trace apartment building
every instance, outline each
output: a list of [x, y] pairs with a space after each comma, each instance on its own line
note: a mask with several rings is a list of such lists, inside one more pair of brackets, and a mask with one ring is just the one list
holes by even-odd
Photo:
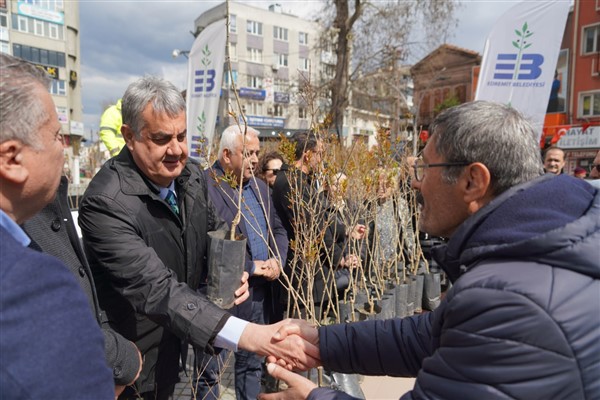
[[84, 133], [82, 113], [81, 86], [79, 79], [80, 65], [79, 10], [78, 1], [55, 0], [25, 0], [14, 1], [0, 0], [0, 51], [22, 58], [38, 65], [47, 71], [53, 79], [50, 90], [55, 104], [66, 142], [77, 146]]
[[[316, 49], [319, 37], [317, 24], [284, 12], [281, 6], [276, 4], [263, 9], [232, 1], [229, 5], [229, 50], [233, 80], [249, 125], [259, 130], [261, 140], [276, 139], [280, 133], [291, 137], [295, 131], [310, 128], [310, 102], [301, 92], [307, 82], [315, 83], [325, 66], [335, 64], [335, 58]], [[216, 130], [220, 133], [228, 125], [236, 123], [229, 110], [238, 111], [228, 72], [224, 76]], [[197, 33], [212, 23], [226, 17], [226, 4], [223, 3], [199, 15], [194, 24]]]

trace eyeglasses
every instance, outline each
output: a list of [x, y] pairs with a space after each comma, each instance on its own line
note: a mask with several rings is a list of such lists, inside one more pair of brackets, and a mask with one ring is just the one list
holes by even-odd
[[414, 171], [414, 177], [416, 181], [421, 182], [424, 177], [424, 169], [434, 167], [440, 167], [461, 166], [466, 166], [471, 163], [465, 162], [457, 162], [437, 163], [433, 163], [429, 164], [425, 163], [421, 159], [417, 159], [412, 167]]
[[272, 171], [273, 175], [277, 175], [277, 173], [281, 170], [279, 169], [274, 169], [267, 168], [263, 169], [264, 172], [271, 171]]
[[589, 170], [591, 173], [595, 168], [596, 172], [600, 173], [600, 164], [591, 164]]

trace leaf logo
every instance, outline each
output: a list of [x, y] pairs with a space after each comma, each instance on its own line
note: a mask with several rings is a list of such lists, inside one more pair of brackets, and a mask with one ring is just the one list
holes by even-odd
[[208, 67], [211, 63], [210, 57], [212, 53], [211, 52], [207, 44], [202, 50], [202, 56], [201, 63], [206, 67]]
[[521, 31], [515, 29], [515, 32], [518, 38], [514, 41], [512, 43], [514, 47], [515, 47], [521, 51], [530, 47], [532, 44], [527, 42], [526, 38], [527, 39], [533, 35], [533, 32], [528, 31], [528, 26], [527, 22], [525, 22], [522, 27]]

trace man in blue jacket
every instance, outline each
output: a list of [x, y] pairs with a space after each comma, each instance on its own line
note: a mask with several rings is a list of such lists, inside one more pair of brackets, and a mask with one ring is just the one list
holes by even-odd
[[105, 362], [102, 334], [84, 294], [73, 276], [60, 260], [27, 248], [31, 241], [18, 225], [34, 215], [53, 199], [58, 187], [64, 161], [61, 128], [52, 99], [48, 91], [50, 79], [41, 69], [25, 61], [0, 53], [0, 385], [0, 399], [112, 399], [116, 394], [111, 372]]
[[[434, 256], [454, 284], [439, 307], [433, 312], [402, 319], [364, 322], [315, 328], [299, 321], [280, 333], [299, 332], [319, 346], [321, 365], [338, 372], [371, 375], [416, 376], [415, 387], [402, 399], [600, 399], [600, 257], [600, 192], [584, 181], [564, 175], [542, 174], [536, 131], [516, 110], [500, 104], [478, 101], [451, 108], [441, 113], [430, 127], [431, 136], [420, 159], [414, 165], [413, 188], [418, 191], [421, 230], [430, 234], [449, 238], [448, 243], [434, 249]], [[317, 399], [351, 398], [343, 393], [319, 387], [271, 363], [269, 368], [274, 376], [287, 380], [291, 387], [284, 393], [285, 397]]]
[[[248, 273], [252, 301], [239, 304], [233, 312], [239, 317], [260, 324], [268, 323], [274, 310], [272, 286], [279, 276], [281, 269], [281, 260], [286, 258], [288, 247], [288, 240], [286, 232], [274, 208], [269, 189], [266, 183], [254, 176], [260, 150], [258, 131], [250, 127], [232, 125], [224, 130], [221, 137], [217, 161], [205, 171], [209, 195], [220, 217], [230, 226], [241, 208], [240, 221], [236, 228], [236, 234], [241, 234], [247, 241], [245, 260], [245, 269]], [[262, 358], [255, 354], [242, 350], [235, 353], [235, 383], [237, 400], [256, 399], [261, 390]], [[220, 365], [217, 358], [198, 352], [196, 369], [203, 372], [197, 383], [198, 389], [197, 398], [219, 398], [218, 380]], [[241, 206], [238, 204], [240, 186], [242, 191]]]

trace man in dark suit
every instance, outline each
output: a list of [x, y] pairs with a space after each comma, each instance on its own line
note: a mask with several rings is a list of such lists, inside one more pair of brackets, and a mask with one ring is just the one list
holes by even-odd
[[[254, 177], [260, 146], [257, 131], [249, 127], [232, 125], [222, 133], [217, 161], [205, 171], [209, 195], [218, 212], [219, 216], [231, 226], [241, 209], [240, 223], [236, 226], [236, 232], [244, 236], [247, 240], [245, 268], [249, 275], [252, 302], [238, 306], [237, 316], [261, 324], [269, 322], [276, 306], [273, 301], [272, 291], [274, 282], [280, 275], [282, 258], [287, 254], [288, 240], [285, 230], [275, 211], [268, 186], [261, 180]], [[237, 399], [256, 399], [260, 391], [260, 383], [262, 372], [261, 357], [243, 350], [236, 353], [235, 374]], [[211, 362], [197, 353], [198, 371], [205, 371], [198, 381], [199, 397], [203, 398], [210, 393], [218, 398], [218, 364], [214, 358]], [[240, 186], [242, 191], [241, 204], [238, 204]], [[203, 363], [208, 364], [209, 368], [204, 368]]]
[[105, 314], [100, 309], [91, 271], [83, 250], [78, 233], [75, 227], [68, 201], [68, 179], [63, 175], [56, 198], [37, 214], [22, 225], [23, 229], [32, 240], [30, 247], [55, 257], [63, 261], [76, 278], [86, 294], [92, 310], [101, 326], [104, 339], [104, 344], [106, 359], [113, 372], [116, 394], [120, 394], [126, 386], [133, 384], [141, 369], [141, 356], [135, 344], [126, 339], [112, 329], [107, 323]]
[[69, 399], [81, 398], [108, 399], [114, 398], [114, 385], [104, 357], [102, 334], [92, 314], [86, 297], [73, 276], [59, 260], [28, 248], [30, 240], [18, 225], [32, 217], [54, 198], [58, 187], [64, 161], [61, 128], [53, 101], [48, 91], [50, 80], [44, 71], [33, 65], [5, 54], [0, 54], [0, 326], [0, 398]]

